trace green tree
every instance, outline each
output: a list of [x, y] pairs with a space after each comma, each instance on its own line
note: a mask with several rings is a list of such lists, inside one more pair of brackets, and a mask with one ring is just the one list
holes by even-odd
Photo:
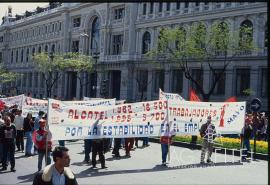
[[[90, 56], [81, 55], [77, 53], [52, 54], [44, 53], [38, 53], [32, 57], [33, 60], [36, 65], [36, 69], [43, 74], [46, 85], [47, 97], [51, 97], [51, 95], [52, 89], [62, 74], [62, 72], [71, 71], [77, 72], [77, 74], [83, 71], [91, 71], [92, 67], [92, 60]], [[80, 84], [82, 87], [82, 83], [80, 79]], [[78, 74], [77, 77], [79, 76]]]
[[21, 77], [21, 74], [19, 73], [12, 72], [8, 70], [1, 64], [0, 65], [0, 83], [2, 86], [2, 88], [4, 84], [15, 81], [16, 79]]
[[[157, 60], [160, 57], [164, 58], [165, 56], [167, 62], [171, 61], [177, 64], [179, 68], [184, 71], [185, 78], [189, 80], [194, 85], [196, 92], [202, 96], [203, 101], [209, 101], [211, 95], [212, 95], [217, 84], [225, 72], [228, 66], [238, 57], [243, 53], [250, 53], [253, 51], [257, 50], [254, 46], [252, 38], [252, 28], [243, 25], [238, 31], [229, 31], [229, 24], [225, 22], [216, 22], [207, 30], [203, 22], [196, 22], [187, 30], [181, 27], [179, 28], [172, 28], [162, 29], [158, 38], [157, 47], [146, 54], [151, 58], [156, 57]], [[192, 75], [191, 66], [195, 64], [202, 72], [208, 68], [214, 77], [207, 92], [203, 87], [203, 83], [199, 83], [201, 79], [197, 79]], [[218, 69], [214, 67], [217, 62], [222, 64], [222, 67]]]

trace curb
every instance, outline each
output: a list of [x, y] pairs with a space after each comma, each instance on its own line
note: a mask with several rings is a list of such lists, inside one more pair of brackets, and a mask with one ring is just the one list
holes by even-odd
[[[174, 146], [182, 147], [186, 148], [193, 149], [201, 150], [201, 145], [192, 143], [183, 142], [177, 141], [175, 141], [171, 144]], [[216, 152], [217, 153], [225, 154], [225, 150], [227, 155], [232, 155], [234, 153], [235, 156], [240, 156], [240, 150], [236, 150], [223, 148], [219, 147], [214, 147], [214, 149], [217, 149]], [[255, 159], [265, 160], [268, 161], [269, 157], [267, 154], [257, 153], [252, 157]], [[149, 138], [149, 141], [155, 143], [160, 143], [159, 138]]]

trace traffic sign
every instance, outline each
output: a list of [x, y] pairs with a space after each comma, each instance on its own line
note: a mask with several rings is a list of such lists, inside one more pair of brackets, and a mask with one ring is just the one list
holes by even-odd
[[259, 110], [261, 107], [261, 103], [260, 99], [256, 98], [252, 100], [250, 104], [250, 109], [255, 112], [259, 111]]

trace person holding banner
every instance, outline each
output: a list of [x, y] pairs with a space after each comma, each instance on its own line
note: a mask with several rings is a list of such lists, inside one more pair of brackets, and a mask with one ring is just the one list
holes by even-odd
[[75, 175], [69, 167], [70, 163], [70, 157], [68, 153], [68, 148], [61, 146], [56, 146], [53, 151], [52, 154], [54, 162], [54, 164], [49, 165], [44, 168], [44, 170], [37, 173], [34, 179], [33, 184], [34, 185], [78, 185]]
[[164, 135], [160, 137], [161, 148], [162, 156], [162, 165], [165, 166], [166, 166], [167, 154], [168, 156], [169, 149], [169, 145], [171, 145], [173, 141], [172, 142], [172, 138], [175, 136], [175, 132], [173, 129], [170, 133], [164, 134]]
[[[42, 119], [40, 119], [39, 122], [40, 126], [39, 129], [34, 131], [33, 134], [33, 141], [37, 149], [38, 153], [38, 171], [40, 171], [42, 167], [42, 164], [43, 158], [47, 156], [47, 160], [46, 158], [47, 165], [51, 164], [50, 152], [51, 152], [52, 145], [51, 138], [51, 134], [50, 132], [45, 130], [46, 122], [46, 120]], [[47, 145], [46, 147], [46, 143], [47, 141]], [[46, 152], [46, 148], [47, 146], [47, 150]], [[46, 153], [47, 151], [47, 155]]]
[[96, 168], [96, 156], [98, 153], [102, 169], [108, 168], [105, 165], [105, 157], [103, 151], [104, 153], [104, 140], [102, 139], [93, 139], [92, 142], [92, 164], [93, 168]]
[[204, 164], [204, 160], [206, 151], [207, 151], [207, 163], [212, 163], [211, 158], [212, 153], [213, 149], [213, 140], [215, 139], [216, 135], [216, 130], [214, 124], [211, 123], [211, 116], [208, 116], [207, 118], [207, 122], [201, 126], [200, 130], [200, 134], [203, 139], [202, 145], [201, 160], [200, 164]]

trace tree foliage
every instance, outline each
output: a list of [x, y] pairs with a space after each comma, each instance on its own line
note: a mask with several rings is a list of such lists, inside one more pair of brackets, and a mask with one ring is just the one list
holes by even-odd
[[79, 73], [83, 71], [91, 72], [92, 68], [92, 58], [89, 56], [82, 55], [78, 53], [74, 53], [54, 54], [53, 55], [46, 53], [38, 53], [32, 57], [33, 60], [36, 65], [36, 69], [40, 72], [44, 74], [44, 79], [46, 83], [47, 96], [50, 97], [52, 89], [55, 84], [61, 76], [63, 72], [67, 71], [71, 71]]
[[14, 81], [20, 76], [20, 74], [8, 71], [4, 66], [0, 64], [0, 84], [2, 84]]
[[[237, 31], [230, 31], [228, 22], [215, 22], [207, 29], [203, 22], [196, 22], [187, 29], [186, 30], [182, 27], [172, 28], [163, 28], [160, 32], [156, 47], [146, 54], [151, 58], [165, 58], [166, 61], [173, 61], [184, 71], [185, 77], [195, 85], [195, 90], [200, 94], [201, 94], [204, 101], [208, 101], [214, 90], [218, 81], [219, 81], [229, 65], [235, 58], [240, 56], [243, 53], [249, 53], [258, 49], [254, 47], [252, 37], [253, 29], [247, 26], [243, 26]], [[191, 69], [194, 64], [202, 70], [208, 68], [214, 76], [214, 80], [207, 92], [203, 87], [203, 84], [200, 84], [198, 80], [193, 77]], [[216, 62], [222, 63], [221, 68], [222, 72], [215, 67]]]

